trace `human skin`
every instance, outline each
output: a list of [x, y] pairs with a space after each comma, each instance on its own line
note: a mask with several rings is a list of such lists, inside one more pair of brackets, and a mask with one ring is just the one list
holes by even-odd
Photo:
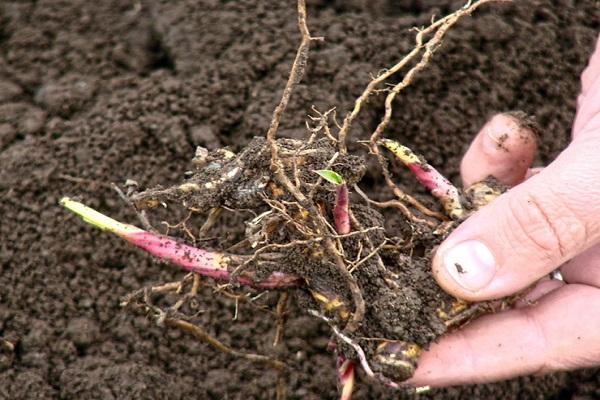
[[[581, 78], [582, 87], [572, 131], [572, 142], [551, 164], [542, 169], [530, 169], [535, 149], [535, 134], [507, 114], [497, 115], [479, 132], [464, 157], [461, 167], [462, 182], [467, 186], [491, 175], [512, 188], [492, 203], [480, 210], [459, 226], [438, 249], [433, 261], [433, 273], [441, 287], [454, 296], [467, 300], [476, 301], [495, 299], [516, 293], [533, 285], [533, 289], [511, 310], [482, 317], [461, 329], [443, 337], [423, 354], [411, 383], [417, 385], [444, 386], [495, 381], [523, 375], [600, 365], [600, 38], [594, 52]], [[547, 279], [548, 274], [559, 268], [564, 281]]]

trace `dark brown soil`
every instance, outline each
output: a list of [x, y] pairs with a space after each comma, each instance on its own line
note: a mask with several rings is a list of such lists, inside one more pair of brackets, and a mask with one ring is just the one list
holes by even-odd
[[[110, 188], [109, 183], [134, 179], [144, 187], [177, 183], [189, 168], [196, 144], [212, 149], [227, 144], [238, 150], [253, 137], [265, 134], [298, 42], [294, 2], [195, 0], [133, 3], [125, 1], [7, 1], [0, 3], [0, 239], [0, 337], [16, 345], [14, 352], [0, 352], [0, 398], [274, 398], [275, 374], [222, 354], [177, 331], [161, 329], [143, 316], [124, 312], [119, 306], [120, 297], [140, 287], [181, 278], [184, 273], [151, 260], [148, 256], [75, 221], [56, 205], [61, 195], [76, 195], [109, 215], [134, 223], [135, 217]], [[457, 182], [459, 160], [471, 137], [493, 112], [519, 109], [535, 117], [541, 129], [540, 164], [550, 161], [567, 144], [580, 75], [600, 26], [597, 1], [535, 1], [488, 7], [456, 25], [430, 67], [396, 103], [395, 118], [387, 136], [399, 138]], [[301, 140], [305, 135], [304, 120], [312, 103], [322, 110], [336, 105], [343, 114], [374, 72], [389, 65], [410, 47], [413, 35], [406, 28], [427, 23], [431, 14], [441, 14], [460, 3], [452, 1], [372, 1], [308, 1], [312, 34], [327, 37], [325, 42], [314, 47], [306, 77], [292, 98], [280, 135]], [[326, 350], [330, 328], [313, 318], [291, 309], [284, 350], [295, 356], [297, 369], [289, 377], [287, 387], [290, 398], [336, 398], [334, 359]], [[535, 378], [528, 377], [502, 383], [432, 391], [431, 398], [594, 398], [600, 395], [597, 370]], [[232, 321], [236, 304], [205, 289], [200, 293], [199, 321], [208, 332], [238, 348], [268, 352], [275, 327], [263, 312], [242, 304], [236, 321]], [[350, 139], [364, 138], [376, 125], [382, 107], [378, 98], [360, 120]], [[361, 381], [354, 399], [391, 397], [388, 390]], [[374, 193], [384, 186], [373, 168], [362, 182]], [[230, 215], [222, 237], [232, 242], [242, 232], [229, 229], [242, 219]], [[398, 166], [392, 173], [412, 191], [417, 191], [407, 173]]]

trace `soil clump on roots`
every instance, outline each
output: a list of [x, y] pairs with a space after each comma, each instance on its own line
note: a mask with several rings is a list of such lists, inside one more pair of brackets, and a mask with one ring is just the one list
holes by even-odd
[[[151, 260], [147, 255], [68, 218], [56, 204], [62, 195], [70, 194], [122, 221], [135, 221], [135, 213], [118, 198], [109, 183], [134, 179], [145, 187], [183, 182], [197, 145], [212, 151], [227, 145], [238, 156], [254, 137], [264, 135], [288, 73], [298, 39], [294, 5], [289, 2], [249, 2], [181, 1], [132, 3], [128, 1], [65, 2], [51, 1], [6, 1], [0, 4], [0, 210], [0, 382], [0, 398], [257, 398], [274, 397], [279, 374], [245, 359], [213, 349], [177, 329], [159, 327], [142, 312], [134, 315], [121, 311], [120, 299], [142, 287], [181, 281], [181, 272]], [[592, 2], [531, 2], [481, 9], [474, 18], [460, 20], [430, 64], [396, 104], [393, 119], [385, 134], [411, 146], [456, 183], [460, 157], [472, 136], [492, 112], [518, 109], [535, 116], [540, 128], [540, 162], [547, 163], [567, 144], [580, 77], [599, 29], [597, 5]], [[304, 81], [297, 88], [279, 128], [279, 137], [306, 141], [305, 118], [313, 103], [320, 111], [335, 105], [342, 117], [374, 72], [390, 65], [415, 42], [409, 27], [427, 25], [432, 14], [440, 15], [457, 8], [455, 2], [400, 2], [308, 1], [312, 34], [325, 36], [325, 43], [314, 42]], [[179, 309], [223, 344], [272, 355], [279, 295], [258, 290], [248, 297], [236, 286], [229, 291], [205, 281], [199, 288], [196, 300], [188, 299]], [[302, 311], [319, 307], [313, 295], [300, 291], [287, 302], [284, 339], [276, 351], [297, 361], [285, 384], [291, 398], [337, 398], [334, 362], [327, 349], [331, 335], [329, 324]], [[420, 398], [595, 398], [600, 390], [596, 369], [541, 377], [525, 377], [502, 383], [433, 390]], [[404, 303], [377, 293], [378, 306], [365, 290], [366, 322], [387, 337], [424, 343], [445, 329], [438, 323], [390, 305]], [[429, 256], [436, 241], [426, 237], [411, 244], [414, 250], [409, 260], [389, 245], [380, 252], [392, 273], [410, 270], [405, 279], [430, 281]], [[385, 227], [387, 235], [403, 239], [420, 236], [397, 210], [383, 210], [379, 215], [354, 192], [350, 203], [362, 226]], [[210, 234], [193, 245], [227, 251], [250, 233], [242, 222], [254, 219], [252, 212], [224, 212]], [[341, 163], [353, 168], [339, 171], [347, 181], [364, 173], [360, 186], [378, 202], [390, 198], [383, 178], [370, 157]], [[350, 154], [354, 154], [380, 121], [384, 93], [374, 96], [349, 133]], [[192, 238], [176, 223], [188, 217], [184, 207], [156, 208], [151, 221], [170, 221], [168, 233], [192, 244]], [[436, 206], [400, 163], [392, 162], [389, 169], [398, 185], [432, 208]], [[283, 252], [289, 259], [288, 269], [327, 277], [326, 264], [313, 265], [300, 249], [290, 248]], [[359, 374], [354, 399], [381, 398], [398, 394], [379, 384], [371, 384]], [[373, 289], [386, 286], [377, 267], [367, 260], [355, 270], [360, 284]], [[352, 300], [333, 267], [322, 289]], [[327, 205], [326, 214], [330, 219], [334, 190], [325, 184], [314, 196]], [[152, 299], [159, 306], [173, 306], [182, 296], [166, 292]], [[432, 304], [426, 315], [433, 315], [445, 295], [432, 287]], [[223, 192], [212, 199], [245, 202], [241, 193]], [[324, 169], [322, 159], [305, 169], [307, 183], [317, 178], [312, 168]], [[349, 254], [356, 255], [356, 237], [341, 238]], [[395, 323], [402, 312], [424, 329]], [[367, 233], [376, 248], [382, 243], [383, 233], [376, 229]], [[198, 230], [207, 215], [199, 214], [185, 224]], [[287, 243], [295, 237], [285, 230], [270, 243]], [[402, 287], [426, 288], [422, 284], [400, 281]], [[341, 351], [352, 357], [352, 349], [341, 344]], [[193, 286], [192, 278], [185, 278], [185, 290]], [[248, 179], [248, 189], [263, 182]]]
[[[270, 171], [271, 159], [267, 141], [259, 137], [254, 139], [235, 156], [230, 150], [219, 149], [196, 158], [197, 171], [189, 173], [188, 179], [172, 187], [151, 189], [129, 196], [137, 208], [142, 210], [164, 206], [179, 205], [192, 212], [211, 214], [216, 209], [238, 210], [252, 209], [252, 215], [245, 223], [245, 237], [235, 245], [239, 259], [229, 269], [251, 271], [252, 280], [257, 284], [276, 273], [283, 273], [298, 277], [298, 284], [307, 287], [293, 292], [301, 307], [310, 310], [321, 310], [343, 327], [353, 309], [353, 298], [346, 281], [324, 250], [322, 236], [312, 232], [309, 213], [277, 184]], [[432, 226], [416, 223], [400, 216], [396, 226], [397, 236], [385, 230], [383, 215], [356, 194], [351, 197], [349, 213], [356, 219], [352, 225], [357, 229], [337, 236], [338, 246], [349, 269], [355, 276], [366, 307], [364, 319], [351, 335], [367, 339], [364, 343], [366, 354], [372, 356], [385, 339], [401, 341], [408, 346], [425, 346], [448, 329], [446, 322], [468, 307], [445, 294], [431, 278], [430, 263], [433, 250], [447, 232], [435, 234]], [[286, 174], [295, 175], [304, 194], [315, 201], [325, 218], [334, 221], [332, 206], [335, 202], [334, 190], [314, 172], [331, 168], [343, 176], [347, 186], [358, 184], [366, 171], [365, 156], [340, 155], [334, 142], [324, 138], [310, 142], [281, 138], [278, 143]], [[397, 371], [383, 365], [374, 369], [387, 370], [402, 381], [411, 375], [418, 351]], [[204, 237], [193, 237], [194, 243], [201, 243]], [[470, 318], [474, 315], [470, 310], [464, 318]]]

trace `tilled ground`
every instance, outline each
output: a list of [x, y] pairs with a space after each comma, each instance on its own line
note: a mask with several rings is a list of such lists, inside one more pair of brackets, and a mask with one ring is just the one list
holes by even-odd
[[[125, 221], [135, 222], [135, 217], [108, 186], [132, 178], [145, 187], [178, 182], [189, 166], [196, 146], [241, 148], [251, 137], [264, 135], [288, 73], [298, 40], [294, 1], [113, 1], [5, 0], [0, 3], [0, 321], [0, 336], [16, 345], [14, 353], [0, 352], [0, 398], [18, 399], [41, 398], [87, 399], [92, 398], [273, 398], [276, 375], [212, 350], [177, 331], [160, 329], [144, 317], [120, 310], [119, 298], [139, 287], [182, 278], [183, 272], [154, 262], [138, 251], [77, 222], [56, 205], [61, 195], [77, 195], [96, 208]], [[456, 25], [431, 65], [396, 103], [395, 118], [387, 133], [422, 153], [457, 183], [459, 158], [477, 129], [496, 111], [521, 110], [535, 116], [542, 129], [539, 164], [547, 163], [567, 144], [579, 84], [578, 77], [587, 61], [599, 28], [600, 14], [596, 1], [534, 1], [488, 7]], [[311, 33], [327, 39], [314, 47], [304, 82], [300, 85], [283, 120], [281, 136], [300, 139], [305, 136], [304, 120], [312, 104], [323, 110], [335, 105], [343, 115], [373, 73], [389, 65], [412, 46], [411, 26], [427, 24], [432, 13], [439, 15], [460, 4], [455, 1], [361, 1], [313, 0], [308, 2]], [[336, 398], [334, 359], [326, 350], [330, 328], [313, 318], [291, 310], [285, 349], [295, 358], [298, 370], [288, 378], [288, 392], [292, 398]], [[597, 370], [538, 378], [528, 377], [493, 385], [478, 385], [430, 392], [431, 398], [593, 398], [600, 395]], [[221, 340], [241, 348], [265, 352], [271, 344], [274, 325], [253, 307], [243, 305], [234, 322], [235, 303], [202, 290], [199, 315], [204, 328]], [[379, 97], [362, 116], [350, 139], [363, 139], [375, 127], [382, 109]], [[354, 399], [391, 397], [392, 392], [366, 383], [359, 385]], [[363, 185], [386, 196], [379, 174], [368, 172]], [[392, 171], [408, 189], [418, 192], [405, 170]], [[240, 221], [229, 215], [227, 227]], [[224, 226], [222, 235], [236, 235]]]

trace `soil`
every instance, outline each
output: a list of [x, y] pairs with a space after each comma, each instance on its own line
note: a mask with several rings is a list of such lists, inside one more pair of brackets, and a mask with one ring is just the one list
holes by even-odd
[[[276, 374], [214, 350], [176, 330], [159, 327], [142, 314], [125, 312], [118, 304], [123, 296], [141, 287], [181, 279], [183, 273], [73, 219], [56, 204], [64, 194], [83, 198], [87, 204], [124, 221], [135, 222], [135, 216], [109, 186], [132, 178], [145, 188], [181, 182], [198, 145], [213, 149], [226, 145], [238, 151], [252, 139], [265, 133], [284, 84], [298, 41], [294, 4], [290, 2], [191, 0], [151, 2], [107, 1], [6, 1], [0, 4], [0, 204], [0, 336], [16, 347], [0, 351], [0, 398], [174, 398], [274, 398]], [[596, 1], [536, 1], [489, 6], [457, 24], [428, 68], [395, 104], [395, 119], [386, 133], [415, 149], [458, 184], [459, 159], [476, 130], [496, 111], [520, 110], [535, 118], [540, 134], [540, 165], [550, 162], [567, 144], [582, 70], [586, 64], [599, 28], [600, 14]], [[296, 91], [283, 120], [280, 135], [294, 140], [306, 137], [304, 122], [312, 104], [321, 110], [336, 106], [342, 116], [373, 73], [387, 66], [411, 48], [413, 35], [407, 28], [428, 23], [431, 14], [440, 15], [459, 5], [457, 1], [342, 1], [308, 0], [311, 33], [327, 39], [313, 47], [305, 79]], [[294, 303], [288, 318], [284, 353], [294, 355], [295, 369], [286, 381], [290, 398], [336, 398], [334, 358], [326, 349], [331, 334], [327, 325], [303, 313]], [[208, 286], [202, 289], [197, 303], [198, 321], [209, 333], [238, 348], [268, 353], [276, 327], [260, 308], [225, 299]], [[538, 377], [526, 377], [500, 383], [433, 390], [422, 398], [594, 398], [600, 395], [599, 371], [589, 370]], [[376, 98], [352, 130], [350, 140], [364, 139], [377, 125], [383, 98]], [[240, 223], [248, 215], [227, 214], [218, 236], [223, 245], [235, 243], [245, 229]], [[395, 393], [360, 379], [354, 399], [390, 397]], [[376, 168], [369, 167], [361, 184], [382, 198], [388, 196]], [[412, 193], [423, 193], [403, 168], [394, 164], [391, 171], [402, 186]], [[385, 214], [386, 229], [403, 229], [400, 218]], [[259, 304], [274, 305], [276, 297], [266, 295]]]

